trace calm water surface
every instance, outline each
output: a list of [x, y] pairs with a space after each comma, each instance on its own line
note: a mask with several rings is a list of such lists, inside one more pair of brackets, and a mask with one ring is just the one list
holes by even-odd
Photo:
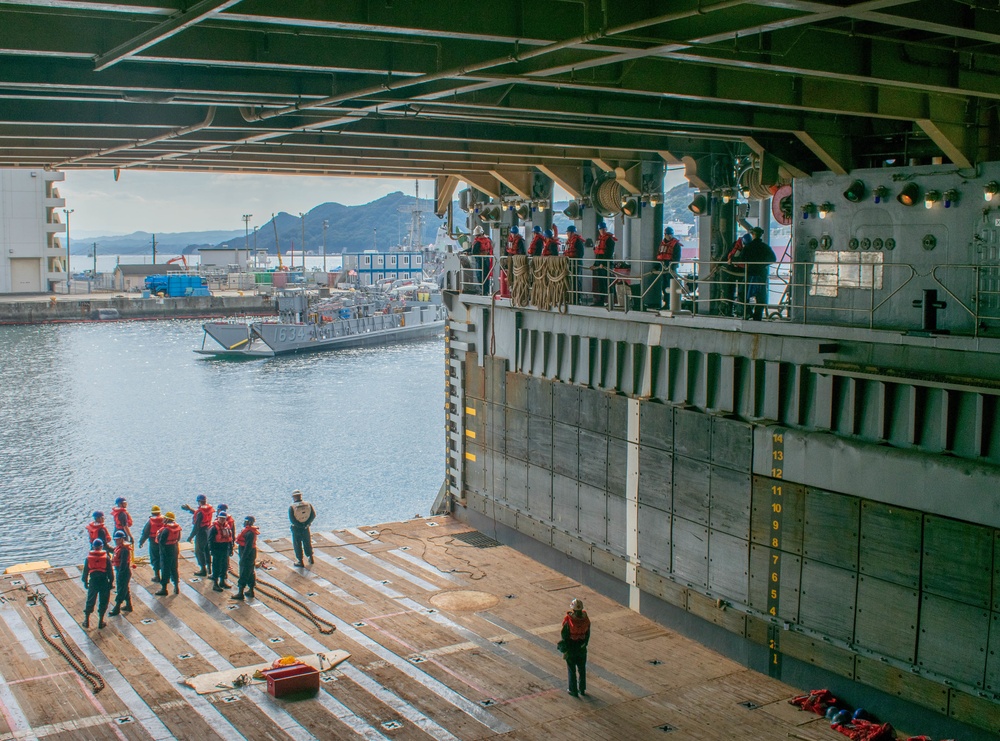
[[308, 355], [238, 361], [205, 359], [191, 351], [202, 342], [198, 321], [157, 321], [0, 327], [0, 570], [11, 564], [44, 558], [56, 565], [81, 562], [87, 546], [83, 528], [95, 508], [109, 513], [116, 496], [127, 496], [138, 534], [152, 504], [175, 511], [187, 534], [191, 517], [178, 508], [204, 492], [212, 504], [227, 503], [238, 522], [252, 513], [266, 538], [288, 536], [287, 509], [292, 489], [300, 488], [317, 509], [316, 527], [324, 529], [388, 522], [427, 514], [444, 477], [443, 341], [439, 339], [406, 344]]

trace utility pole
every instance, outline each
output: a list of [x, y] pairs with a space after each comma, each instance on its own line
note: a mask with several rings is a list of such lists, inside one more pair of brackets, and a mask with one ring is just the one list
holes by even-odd
[[97, 273], [97, 244], [96, 241], [93, 245], [93, 262], [92, 279], [96, 281]]
[[254, 256], [255, 267], [259, 269], [260, 265], [259, 265], [257, 249], [257, 237], [258, 227], [254, 225], [253, 229], [254, 241], [254, 248], [255, 258]]
[[252, 214], [243, 214], [242, 218], [245, 224], [245, 245], [246, 261], [245, 265], [246, 269], [249, 269], [249, 222], [252, 217]]
[[67, 294], [71, 294], [71, 280], [70, 257], [70, 249], [71, 245], [70, 238], [70, 215], [76, 210], [63, 208], [63, 212], [66, 218], [66, 238], [67, 242], [66, 247], [66, 277]]
[[323, 220], [322, 225], [323, 233], [323, 271], [327, 273], [327, 231], [329, 223], [328, 220]]
[[305, 280], [305, 213], [299, 212], [301, 224], [302, 246], [302, 259], [303, 281]]
[[156, 243], [155, 234], [152, 234], [152, 264], [155, 265], [156, 263]]
[[373, 249], [377, 251], [377, 227], [373, 227]]

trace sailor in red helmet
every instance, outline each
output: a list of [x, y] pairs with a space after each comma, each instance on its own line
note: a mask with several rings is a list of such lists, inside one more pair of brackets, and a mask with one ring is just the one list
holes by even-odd
[[570, 281], [571, 299], [573, 303], [579, 303], [580, 291], [580, 274], [581, 261], [584, 256], [585, 242], [577, 232], [575, 225], [571, 224], [566, 229], [567, 235], [563, 255], [570, 259]]
[[578, 599], [573, 599], [569, 610], [563, 620], [559, 648], [563, 653], [568, 669], [568, 693], [575, 697], [579, 694], [586, 695], [586, 670], [587, 652], [590, 636], [590, 620], [583, 608], [583, 602]]
[[608, 231], [606, 223], [602, 220], [598, 225], [598, 238], [594, 248], [595, 258], [594, 263], [595, 279], [595, 305], [602, 306], [606, 304], [608, 291], [608, 279], [611, 269], [616, 241], [615, 236]]
[[179, 594], [179, 581], [178, 568], [179, 544], [182, 533], [181, 527], [175, 522], [175, 513], [167, 512], [164, 516], [165, 524], [157, 535], [157, 541], [160, 547], [161, 583], [161, 589], [154, 594], [161, 596], [167, 595], [167, 584], [172, 581], [174, 585], [174, 595]]
[[111, 510], [112, 520], [112, 527], [116, 530], [124, 532], [127, 538], [130, 543], [134, 542], [131, 531], [132, 521], [131, 515], [127, 510], [127, 500], [123, 497], [118, 497], [115, 501], [115, 507]]
[[161, 571], [160, 546], [157, 540], [158, 533], [165, 526], [165, 521], [161, 514], [161, 509], [157, 504], [151, 507], [151, 514], [142, 531], [139, 543], [140, 549], [148, 540], [149, 544], [149, 561], [154, 573], [153, 581], [160, 582], [161, 578]]
[[252, 515], [244, 518], [243, 529], [237, 537], [236, 542], [239, 547], [239, 576], [237, 585], [238, 593], [230, 598], [236, 600], [253, 599], [256, 582], [255, 571], [255, 565], [257, 554], [257, 541], [260, 531], [255, 525], [255, 519]]
[[673, 227], [667, 226], [664, 231], [664, 236], [658, 248], [657, 257], [659, 265], [660, 274], [657, 278], [659, 284], [662, 300], [661, 308], [671, 308], [669, 304], [670, 284], [673, 279], [673, 274], [680, 260], [683, 245], [674, 235]]
[[532, 229], [533, 235], [527, 251], [528, 255], [533, 257], [537, 256], [541, 256], [544, 245], [544, 238], [541, 226], [535, 225]]
[[216, 518], [209, 530], [207, 535], [210, 547], [212, 564], [212, 578], [214, 583], [213, 590], [219, 592], [230, 587], [226, 580], [229, 568], [229, 562], [234, 548], [235, 536], [233, 522], [227, 511], [227, 505], [220, 503]]
[[108, 614], [112, 617], [119, 615], [123, 611], [132, 612], [130, 588], [132, 565], [132, 546], [124, 531], [118, 530], [114, 533], [115, 547], [112, 562], [117, 586], [114, 606]]
[[197, 506], [196, 510], [185, 503], [181, 508], [193, 514], [192, 531], [188, 538], [188, 542], [194, 541], [194, 550], [199, 569], [196, 576], [208, 576], [208, 570], [211, 564], [211, 557], [207, 534], [214, 519], [215, 509], [207, 502], [207, 498], [204, 494], [196, 496]]
[[104, 617], [107, 611], [111, 590], [114, 584], [114, 575], [111, 555], [106, 551], [104, 541], [96, 538], [91, 544], [91, 549], [87, 556], [82, 573], [82, 580], [87, 592], [87, 596], [85, 605], [83, 627], [90, 628], [90, 617], [94, 610], [96, 605], [99, 617], [98, 629], [103, 629], [105, 625]]
[[103, 511], [94, 511], [92, 514], [92, 521], [85, 526], [88, 538], [88, 543], [91, 544], [96, 540], [100, 540], [110, 553], [111, 549], [110, 545], [108, 545], [111, 541], [111, 535], [104, 521], [105, 517]]

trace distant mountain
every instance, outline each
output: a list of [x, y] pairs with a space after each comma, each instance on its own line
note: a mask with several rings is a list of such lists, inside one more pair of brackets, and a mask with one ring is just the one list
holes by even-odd
[[[125, 235], [115, 235], [97, 236], [87, 239], [73, 238], [70, 254], [87, 255], [91, 253], [92, 244], [96, 242], [101, 253], [122, 255], [151, 254], [153, 233], [138, 231]], [[191, 254], [197, 245], [215, 244], [238, 235], [242, 241], [243, 232], [234, 230], [213, 230], [209, 231], [170, 233], [155, 233], [157, 253], [166, 254]]]

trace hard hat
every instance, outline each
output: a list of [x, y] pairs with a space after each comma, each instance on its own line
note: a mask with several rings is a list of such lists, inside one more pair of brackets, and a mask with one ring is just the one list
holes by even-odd
[[516, 226], [512, 226], [510, 230], [510, 233], [514, 234], [518, 234], [520, 229]]
[[572, 600], [570, 606], [571, 610], [578, 611], [583, 611], [583, 601], [577, 598]]
[[532, 230], [535, 234], [536, 233], [540, 234], [542, 230], [540, 225], [534, 225]]
[[597, 228], [600, 230], [606, 230], [607, 226], [605, 222], [603, 221], [602, 221], [597, 224]]
[[852, 719], [850, 710], [844, 709], [837, 712], [832, 721], [832, 725], [847, 725]]
[[754, 235], [761, 235], [765, 232], [762, 228], [758, 227], [754, 227], [749, 231]]
[[92, 515], [93, 519], [96, 520], [104, 518], [104, 513], [100, 511], [94, 511]]
[[217, 511], [221, 512], [229, 510], [228, 509], [228, 505], [224, 504], [219, 504], [217, 507]]
[[91, 545], [93, 550], [98, 550], [104, 548], [104, 542], [100, 539], [95, 539]]
[[553, 231], [550, 229], [546, 229], [544, 233], [546, 237], [551, 238], [553, 237]]
[[255, 518], [252, 516], [247, 516], [244, 520], [244, 524], [247, 525], [254, 525], [255, 523]]
[[301, 498], [303, 495], [301, 491], [297, 489], [292, 492], [292, 497], [295, 498]]
[[113, 536], [114, 539], [124, 539], [126, 536], [123, 530], [116, 530]]
[[484, 229], [480, 226], [476, 226], [473, 231], [473, 234], [477, 236], [480, 235], [484, 234]]
[[201, 494], [196, 497], [196, 501], [199, 502], [207, 502], [207, 498], [206, 495]]
[[832, 721], [840, 711], [838, 707], [834, 705], [830, 705], [826, 710], [825, 715], [826, 719]]
[[673, 235], [674, 233], [672, 227], [668, 226], [665, 229], [665, 234]]
[[576, 232], [576, 228], [575, 225], [571, 224], [566, 228], [567, 233], [568, 232]]
[[126, 503], [128, 501], [123, 497], [117, 497], [115, 501], [115, 505], [117, 506], [121, 506], [121, 505]]
[[151, 514], [155, 515], [159, 515], [161, 512], [161, 508], [157, 505], [153, 505], [151, 509]]
[[175, 521], [175, 514], [172, 512], [167, 511], [163, 518], [172, 522]]

